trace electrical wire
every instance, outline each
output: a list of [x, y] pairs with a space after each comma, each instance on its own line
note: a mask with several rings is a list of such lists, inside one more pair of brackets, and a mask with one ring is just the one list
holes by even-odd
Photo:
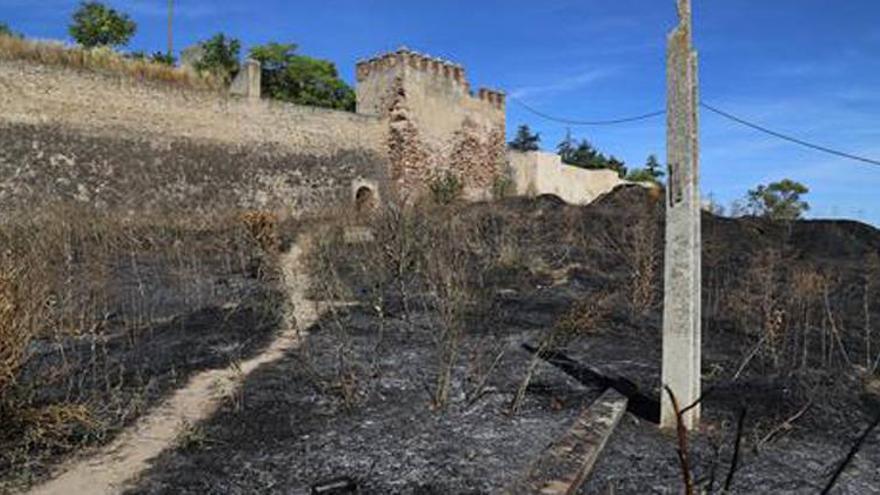
[[654, 118], [665, 114], [666, 110], [661, 110], [641, 115], [616, 119], [591, 121], [570, 119], [566, 118], [556, 117], [538, 110], [515, 97], [508, 95], [508, 98], [518, 104], [531, 113], [546, 120], [573, 126], [604, 126], [621, 124], [635, 122]]
[[829, 154], [874, 165], [880, 166], [880, 160], [876, 160], [840, 151], [820, 145], [802, 140], [770, 129], [719, 109], [703, 102], [699, 104], [707, 110], [737, 123], [789, 142], [793, 143], [815, 150]]
[[[873, 165], [880, 166], [880, 160], [873, 159], [841, 151], [821, 145], [803, 140], [781, 132], [776, 131], [725, 111], [701, 101], [700, 106], [713, 113], [739, 124], [785, 141], [828, 154]], [[630, 123], [651, 119], [666, 114], [666, 109], [635, 116], [604, 120], [580, 120], [554, 116], [536, 109], [516, 97], [509, 96], [507, 97], [531, 113], [546, 120], [573, 126], [606, 126]]]

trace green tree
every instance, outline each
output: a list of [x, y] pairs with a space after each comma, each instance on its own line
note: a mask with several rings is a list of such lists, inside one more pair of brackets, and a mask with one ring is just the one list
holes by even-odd
[[617, 172], [619, 177], [624, 178], [627, 174], [627, 168], [624, 162], [618, 159], [612, 155], [607, 160], [603, 168], [607, 168], [613, 170]]
[[227, 37], [224, 33], [218, 33], [209, 39], [199, 43], [201, 50], [201, 54], [195, 62], [194, 66], [198, 71], [211, 73], [227, 82], [231, 81], [239, 69], [239, 60], [241, 45], [239, 40], [231, 37]]
[[518, 127], [517, 132], [513, 140], [508, 143], [509, 149], [525, 152], [539, 150], [540, 137], [540, 133], [532, 133], [528, 125], [523, 124]]
[[267, 97], [299, 104], [351, 111], [355, 111], [356, 99], [354, 90], [340, 78], [335, 64], [329, 61], [296, 54], [297, 45], [272, 42], [267, 44], [253, 47], [250, 52], [250, 57], [261, 63], [261, 91]]
[[73, 21], [69, 28], [69, 33], [75, 41], [84, 47], [91, 48], [102, 46], [119, 46], [127, 44], [136, 31], [136, 24], [126, 14], [121, 13], [98, 2], [83, 2], [73, 15]]
[[665, 174], [656, 156], [652, 154], [648, 158], [644, 167], [644, 168], [635, 168], [626, 175], [626, 179], [635, 182], [651, 182], [661, 184], [662, 182], [662, 178]]
[[17, 38], [23, 37], [18, 33], [17, 33], [10, 28], [8, 24], [0, 22], [0, 36], [19, 37]]
[[573, 166], [588, 169], [610, 169], [616, 171], [620, 177], [624, 177], [627, 173], [627, 168], [624, 162], [613, 156], [608, 157], [595, 148], [586, 138], [576, 142], [568, 131], [565, 137], [557, 147], [557, 151], [563, 163]]
[[571, 163], [574, 159], [577, 148], [576, 143], [572, 137], [570, 129], [566, 129], [566, 134], [562, 141], [557, 146], [557, 152], [563, 163]]
[[756, 188], [748, 191], [746, 198], [747, 211], [751, 214], [777, 220], [795, 220], [800, 218], [804, 212], [809, 210], [809, 204], [805, 201], [801, 200], [801, 196], [809, 193], [809, 188], [801, 183], [788, 179], [780, 181], [771, 183], [767, 185], [760, 185]]

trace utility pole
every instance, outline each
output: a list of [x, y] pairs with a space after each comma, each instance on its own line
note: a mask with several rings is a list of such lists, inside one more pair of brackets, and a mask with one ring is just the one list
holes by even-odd
[[[701, 203], [699, 180], [698, 93], [698, 73], [697, 52], [693, 49], [691, 0], [677, 0], [679, 23], [668, 37], [667, 64], [667, 152], [668, 174], [666, 216], [662, 383], [671, 390], [680, 409], [687, 408], [699, 400], [701, 392]], [[677, 427], [677, 416], [672, 400], [664, 388], [661, 400], [661, 428], [673, 428]], [[682, 415], [683, 425], [689, 430], [699, 426], [700, 408], [697, 404]]]
[[167, 54], [170, 61], [174, 54], [173, 47], [173, 0], [168, 0], [168, 45]]

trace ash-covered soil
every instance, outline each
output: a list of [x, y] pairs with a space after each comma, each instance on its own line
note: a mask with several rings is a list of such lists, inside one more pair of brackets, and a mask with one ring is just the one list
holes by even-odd
[[[199, 371], [225, 367], [259, 352], [269, 342], [280, 324], [286, 298], [271, 276], [262, 277], [215, 259], [200, 259], [198, 283], [185, 292], [172, 283], [168, 266], [152, 263], [148, 256], [139, 260], [139, 270], [133, 270], [131, 258], [113, 268], [110, 311], [83, 335], [49, 335], [33, 341], [29, 346], [26, 365], [18, 379], [18, 386], [7, 400], [21, 408], [8, 415], [0, 435], [0, 492], [27, 487], [45, 478], [52, 468], [75, 454], [88, 454], [91, 448], [108, 443], [120, 432], [155, 406]], [[130, 307], [135, 301], [144, 307]]]
[[[130, 493], [307, 493], [312, 483], [347, 476], [365, 493], [489, 493], [506, 487], [555, 438], [565, 430], [579, 410], [602, 391], [576, 382], [543, 362], [537, 366], [522, 409], [512, 417], [506, 412], [528, 367], [530, 356], [519, 348], [523, 342], [537, 343], [570, 318], [576, 302], [605, 299], [608, 307], [601, 321], [581, 330], [560, 349], [579, 361], [635, 382], [645, 394], [658, 397], [660, 384], [662, 255], [650, 262], [662, 246], [662, 200], [639, 188], [625, 188], [588, 207], [570, 207], [546, 197], [453, 207], [455, 216], [483, 230], [493, 246], [505, 238], [503, 265], [483, 264], [491, 301], [469, 317], [462, 337], [449, 404], [440, 410], [431, 406], [438, 365], [436, 315], [425, 309], [402, 310], [401, 294], [389, 289], [378, 305], [354, 267], [345, 275], [360, 305], [327, 317], [306, 335], [304, 348], [253, 374], [245, 384], [243, 404], [229, 403], [176, 449], [161, 456]], [[809, 221], [786, 224], [757, 219], [723, 219], [706, 215], [704, 225], [704, 382], [703, 427], [690, 438], [690, 464], [699, 488], [718, 493], [728, 477], [738, 415], [746, 409], [740, 463], [730, 485], [733, 493], [818, 493], [858, 435], [879, 410], [869, 368], [880, 341], [866, 332], [865, 321], [880, 321], [877, 292], [872, 280], [871, 258], [880, 252], [880, 231], [856, 222]], [[581, 493], [681, 493], [683, 484], [674, 438], [658, 431], [655, 425], [626, 415]], [[880, 431], [875, 431], [840, 479], [834, 493], [876, 493], [880, 484]], [[634, 307], [636, 269], [646, 258], [656, 271], [645, 306]], [[488, 376], [483, 395], [471, 393], [502, 348], [504, 352]]]
[[[453, 390], [451, 404], [441, 411], [432, 411], [430, 389], [434, 343], [419, 334], [410, 333], [401, 322], [387, 327], [381, 340], [377, 339], [377, 320], [357, 309], [342, 321], [350, 328], [348, 349], [370, 367], [369, 383], [359, 384], [358, 403], [348, 410], [332, 377], [318, 377], [313, 374], [337, 365], [339, 336], [332, 327], [338, 322], [327, 320], [309, 330], [306, 347], [278, 363], [253, 373], [244, 386], [244, 407], [238, 410], [231, 403], [202, 427], [199, 441], [163, 456], [130, 493], [308, 493], [310, 485], [345, 475], [357, 481], [362, 493], [483, 493], [509, 483], [547, 445], [567, 428], [581, 407], [599, 395], [558, 373], [542, 373], [534, 380], [520, 414], [510, 417], [504, 414], [528, 362], [528, 355], [518, 345], [530, 336], [528, 330], [512, 331], [497, 337], [506, 352], [481, 397], [468, 397], [465, 382]], [[479, 346], [484, 335], [468, 335], [467, 348]]]

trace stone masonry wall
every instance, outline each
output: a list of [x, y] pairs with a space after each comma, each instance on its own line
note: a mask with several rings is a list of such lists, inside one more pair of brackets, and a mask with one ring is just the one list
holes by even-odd
[[488, 195], [494, 180], [501, 172], [505, 157], [505, 112], [504, 97], [500, 92], [482, 89], [472, 96], [463, 67], [402, 49], [394, 53], [358, 63], [357, 72], [358, 112], [381, 115], [389, 119], [389, 156], [391, 164], [391, 178], [397, 190], [404, 196], [419, 194], [434, 179], [448, 172], [462, 178], [467, 196], [480, 197]]
[[387, 188], [389, 128], [380, 117], [304, 107], [276, 102], [230, 97], [209, 92], [173, 89], [168, 86], [97, 73], [5, 60], [0, 62], [0, 211], [60, 200], [86, 201], [110, 208], [154, 208], [235, 206], [245, 208], [286, 208], [297, 214], [350, 201], [352, 181], [365, 177]]

